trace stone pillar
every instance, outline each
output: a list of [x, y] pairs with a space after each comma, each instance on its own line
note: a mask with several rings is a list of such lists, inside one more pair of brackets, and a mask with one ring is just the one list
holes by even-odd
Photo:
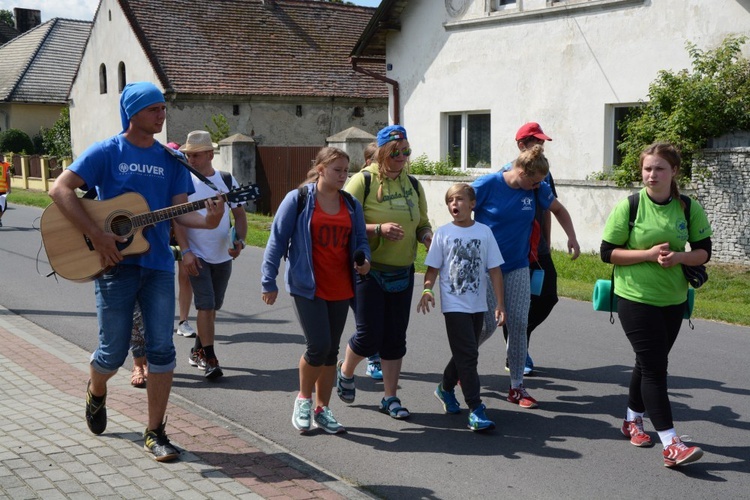
[[350, 172], [358, 172], [364, 165], [364, 160], [363, 153], [366, 146], [371, 142], [377, 140], [375, 136], [356, 127], [351, 127], [345, 130], [327, 138], [326, 141], [329, 147], [336, 147], [345, 151], [350, 156]]
[[[218, 143], [220, 152], [214, 167], [224, 171], [230, 172], [237, 180], [241, 184], [253, 184], [257, 182], [256, 156], [256, 143], [253, 138], [242, 134], [236, 134], [222, 140]], [[256, 212], [256, 204], [249, 201], [245, 208], [247, 212]]]

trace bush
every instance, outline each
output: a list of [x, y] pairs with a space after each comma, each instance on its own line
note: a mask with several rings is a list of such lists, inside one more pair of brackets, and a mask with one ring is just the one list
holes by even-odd
[[29, 136], [24, 132], [17, 129], [8, 129], [9, 130], [0, 133], [0, 151], [6, 153], [29, 154], [33, 154], [35, 150], [33, 143]]
[[61, 111], [59, 118], [52, 127], [48, 129], [43, 127], [41, 130], [42, 142], [45, 153], [60, 158], [68, 158], [72, 157], [72, 150], [70, 128], [70, 121], [69, 108], [65, 107]]
[[632, 112], [624, 122], [622, 127], [624, 140], [618, 147], [623, 154], [622, 165], [614, 167], [614, 177], [619, 186], [641, 181], [639, 157], [643, 148], [656, 141], [670, 142], [680, 149], [683, 161], [683, 179], [690, 179], [693, 159], [700, 149], [705, 147], [710, 139], [735, 131], [750, 130], [750, 61], [742, 56], [741, 48], [748, 38], [744, 36], [730, 36], [715, 50], [704, 52], [691, 43], [686, 44], [692, 61], [692, 73], [686, 69], [678, 72], [660, 71], [655, 81], [649, 86], [648, 101]]
[[442, 161], [430, 161], [425, 153], [409, 161], [409, 173], [417, 175], [431, 175], [454, 176], [463, 176], [468, 174], [454, 167], [452, 160], [448, 157]]

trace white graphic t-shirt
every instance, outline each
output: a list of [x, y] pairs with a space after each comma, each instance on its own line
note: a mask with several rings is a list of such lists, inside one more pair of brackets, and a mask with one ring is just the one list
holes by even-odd
[[458, 312], [473, 313], [486, 311], [487, 270], [502, 265], [504, 261], [491, 229], [486, 225], [476, 222], [471, 227], [460, 227], [452, 223], [440, 227], [433, 236], [433, 241], [425, 261], [425, 265], [439, 269], [440, 297], [442, 312]]

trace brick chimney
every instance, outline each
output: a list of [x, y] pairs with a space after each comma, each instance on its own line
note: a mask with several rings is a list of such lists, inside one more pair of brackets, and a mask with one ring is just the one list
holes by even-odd
[[41, 24], [41, 11], [39, 10], [20, 8], [14, 8], [15, 26], [20, 33], [24, 33]]

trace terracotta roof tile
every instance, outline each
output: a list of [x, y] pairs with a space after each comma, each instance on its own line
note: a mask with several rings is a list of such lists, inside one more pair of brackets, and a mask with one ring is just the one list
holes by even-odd
[[[209, 2], [174, 0], [119, 0], [136, 32], [146, 44], [146, 50], [166, 87], [183, 94], [207, 94], [346, 97], [359, 98], [387, 98], [387, 88], [384, 83], [371, 77], [354, 72], [347, 58], [375, 9], [309, 0], [216, 0]], [[369, 69], [382, 73], [384, 69], [382, 64]]]

